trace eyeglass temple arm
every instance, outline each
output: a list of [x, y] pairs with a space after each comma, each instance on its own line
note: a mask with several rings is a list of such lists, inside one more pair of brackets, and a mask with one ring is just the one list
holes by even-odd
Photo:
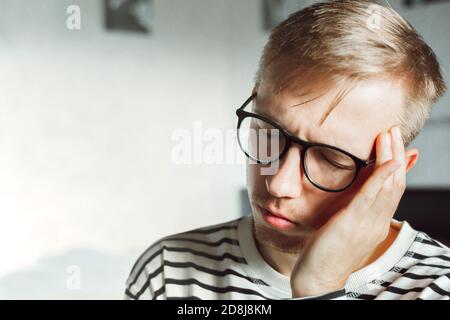
[[253, 93], [236, 111], [243, 110], [251, 101], [252, 100], [256, 97], [256, 93]]
[[376, 159], [371, 159], [364, 161], [365, 165], [366, 166], [373, 165], [371, 164], [375, 163]]

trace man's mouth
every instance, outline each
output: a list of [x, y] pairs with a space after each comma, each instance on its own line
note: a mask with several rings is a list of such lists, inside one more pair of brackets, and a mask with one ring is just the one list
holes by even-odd
[[278, 229], [288, 230], [296, 228], [298, 224], [284, 216], [284, 215], [278, 212], [274, 212], [267, 209], [263, 207], [260, 207], [260, 208], [262, 215], [263, 220], [270, 225]]

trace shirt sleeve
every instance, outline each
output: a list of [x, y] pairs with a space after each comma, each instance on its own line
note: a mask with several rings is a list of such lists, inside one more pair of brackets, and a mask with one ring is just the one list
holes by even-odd
[[162, 252], [163, 250], [163, 245], [160, 241], [157, 242], [148, 249], [138, 258], [131, 271], [126, 282], [126, 288], [124, 294], [124, 300], [151, 300], [164, 295], [164, 283], [162, 271], [163, 269], [164, 260]]

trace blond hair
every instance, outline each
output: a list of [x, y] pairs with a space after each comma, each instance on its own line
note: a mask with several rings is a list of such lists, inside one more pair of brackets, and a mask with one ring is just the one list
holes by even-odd
[[[401, 81], [405, 90], [406, 104], [398, 117], [405, 145], [409, 144], [422, 129], [431, 111], [432, 106], [445, 92], [446, 88], [436, 56], [432, 50], [410, 24], [391, 8], [382, 6], [370, 1], [344, 0], [336, 0], [322, 3], [317, 3], [292, 14], [272, 30], [268, 41], [263, 50], [258, 69], [255, 78], [255, 86], [259, 86], [263, 79], [268, 79], [274, 92], [278, 93], [285, 89], [299, 88], [299, 83], [328, 83], [343, 79], [352, 82], [377, 77], [391, 77]], [[345, 93], [336, 99], [336, 104], [342, 99]]]

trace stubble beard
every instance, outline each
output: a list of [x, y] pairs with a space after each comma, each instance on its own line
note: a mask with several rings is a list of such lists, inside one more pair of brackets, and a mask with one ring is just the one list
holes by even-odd
[[270, 247], [278, 251], [283, 253], [294, 254], [298, 254], [302, 251], [306, 244], [308, 238], [306, 235], [294, 236], [288, 236], [281, 233], [267, 226], [262, 223], [254, 221], [256, 220], [253, 217], [252, 232], [254, 237], [257, 245], [262, 245]]

